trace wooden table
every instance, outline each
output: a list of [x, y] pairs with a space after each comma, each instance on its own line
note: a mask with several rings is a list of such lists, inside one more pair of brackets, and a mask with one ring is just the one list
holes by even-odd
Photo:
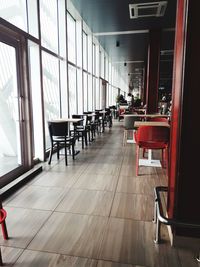
[[[162, 167], [160, 160], [158, 160], [152, 159], [152, 150], [150, 149], [148, 149], [148, 159], [139, 159], [139, 166], [143, 166], [156, 167]], [[135, 121], [134, 126], [138, 128], [141, 126], [155, 126], [155, 127], [159, 126], [166, 127], [170, 127], [169, 123], [165, 122], [147, 121]]]
[[77, 123], [83, 121], [83, 120], [81, 117], [80, 119], [76, 118], [61, 118], [59, 119], [54, 119], [50, 121], [55, 122], [66, 122]]
[[149, 118], [161, 118], [161, 117], [165, 118], [169, 118], [170, 116], [169, 115], [155, 114], [125, 114], [122, 116], [126, 117], [124, 116], [129, 117], [134, 117]]
[[144, 126], [159, 126], [166, 127], [170, 127], [169, 123], [167, 122], [151, 121], [135, 121], [134, 123], [134, 127], [139, 128], [137, 127]]

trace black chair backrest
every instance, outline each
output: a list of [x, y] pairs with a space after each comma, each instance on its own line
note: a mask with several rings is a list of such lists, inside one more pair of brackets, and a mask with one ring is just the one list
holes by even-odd
[[54, 122], [50, 121], [49, 120], [48, 125], [50, 136], [50, 137], [52, 140], [54, 136], [59, 137], [63, 137], [68, 136], [68, 122]]
[[[77, 119], [82, 119], [83, 117], [83, 115], [79, 115], [76, 114], [72, 115], [72, 118]], [[73, 123], [73, 125], [82, 126], [83, 126], [83, 121], [79, 121], [81, 122]]]
[[105, 108], [106, 114], [106, 115], [110, 115], [111, 113], [111, 112], [110, 108]]

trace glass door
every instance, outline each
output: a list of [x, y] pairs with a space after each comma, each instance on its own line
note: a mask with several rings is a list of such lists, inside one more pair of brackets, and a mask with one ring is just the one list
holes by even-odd
[[16, 49], [13, 47], [4, 43], [0, 42], [0, 137], [0, 176], [4, 175], [17, 167], [21, 166], [22, 162], [21, 155], [20, 128], [19, 124], [20, 120], [19, 101], [17, 79], [17, 74]]
[[25, 102], [23, 82], [22, 82], [25, 72], [22, 68], [19, 44], [14, 43], [0, 40], [0, 187], [6, 184], [17, 177], [17, 173], [23, 173], [29, 167], [25, 158], [29, 158], [27, 147], [27, 140], [31, 138], [27, 136], [27, 131], [26, 118], [28, 118], [25, 113]]

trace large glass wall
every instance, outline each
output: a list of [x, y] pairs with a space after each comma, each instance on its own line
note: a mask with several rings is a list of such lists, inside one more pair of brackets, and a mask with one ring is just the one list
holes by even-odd
[[[90, 30], [73, 6], [70, 0], [67, 9], [65, 0], [33, 0], [29, 1], [25, 0], [1, 0], [0, 11], [0, 16], [21, 30], [17, 32], [22, 35], [28, 44], [27, 56], [28, 60], [28, 65], [27, 72], [23, 75], [28, 75], [29, 79], [30, 100], [32, 109], [32, 113], [30, 117], [33, 121], [33, 150], [32, 157], [43, 159], [45, 150], [48, 150], [50, 144], [47, 123], [49, 119], [70, 116], [75, 113], [81, 114], [85, 111], [91, 111], [102, 107], [102, 79], [106, 80], [107, 85], [106, 90], [106, 97], [107, 101], [106, 106], [115, 104], [115, 100], [119, 87], [124, 90], [127, 86], [117, 69], [112, 63], [103, 48], [92, 34]], [[3, 56], [1, 57], [2, 77], [4, 69]], [[23, 31], [29, 33], [29, 35], [23, 34]]]

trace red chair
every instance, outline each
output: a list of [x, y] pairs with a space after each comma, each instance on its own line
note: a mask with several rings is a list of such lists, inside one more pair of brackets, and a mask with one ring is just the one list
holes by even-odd
[[[8, 239], [7, 227], [6, 226], [5, 220], [7, 216], [7, 212], [2, 208], [0, 208], [0, 222], [2, 229], [3, 236], [4, 240]], [[0, 265], [3, 265], [1, 251], [0, 252]]]
[[[169, 123], [168, 118], [164, 117], [151, 117], [153, 118], [148, 118], [148, 121], [163, 122]], [[145, 157], [145, 153], [146, 151], [144, 148], [143, 150], [143, 157]]]
[[170, 131], [168, 127], [158, 126], [140, 126], [135, 134], [136, 146], [136, 174], [138, 177], [139, 169], [139, 156], [140, 148], [147, 149], [151, 149], [156, 150], [161, 149], [162, 151], [162, 166], [164, 166], [163, 161], [164, 163], [164, 151], [165, 153], [165, 158], [167, 171], [168, 173], [168, 156], [169, 136], [169, 131]]

